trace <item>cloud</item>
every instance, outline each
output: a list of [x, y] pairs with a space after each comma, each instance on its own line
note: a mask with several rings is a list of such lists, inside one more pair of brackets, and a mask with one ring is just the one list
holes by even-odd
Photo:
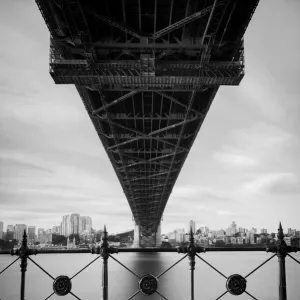
[[238, 167], [251, 167], [257, 165], [258, 162], [255, 158], [242, 154], [240, 149], [228, 146], [222, 146], [220, 150], [213, 153], [213, 159], [217, 160], [217, 161], [231, 165]]
[[224, 210], [219, 210], [216, 212], [218, 215], [231, 216], [235, 216], [236, 214], [230, 211]]
[[291, 133], [283, 130], [273, 125], [262, 122], [257, 122], [250, 127], [235, 129], [231, 131], [228, 138], [228, 145], [222, 145], [217, 151], [213, 152], [212, 156], [214, 160], [236, 167], [245, 168], [253, 168], [255, 167], [260, 168], [277, 163], [278, 166], [282, 162], [282, 158], [289, 159], [287, 156], [282, 155], [288, 150], [296, 147], [298, 143], [297, 137]]
[[[45, 172], [49, 173], [50, 172], [51, 174], [51, 170], [47, 168], [41, 167], [34, 164], [32, 164], [28, 162], [23, 162], [16, 159], [10, 158], [5, 158], [0, 156], [0, 161], [1, 169], [0, 173], [4, 172], [5, 167], [11, 169], [8, 171], [16, 172], [20, 172], [23, 170], [29, 170]], [[7, 176], [8, 175], [3, 173], [3, 176]]]
[[253, 194], [276, 194], [274, 195], [283, 194], [288, 194], [297, 192], [300, 193], [300, 183], [299, 179], [295, 173], [281, 173], [259, 174], [258, 173], [257, 178], [244, 184], [243, 187], [245, 190]]

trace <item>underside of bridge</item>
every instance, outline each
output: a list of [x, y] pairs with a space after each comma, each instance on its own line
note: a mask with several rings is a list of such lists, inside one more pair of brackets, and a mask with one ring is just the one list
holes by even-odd
[[243, 36], [257, 5], [260, 0], [100, 0], [35, 0], [50, 31], [50, 73], [56, 84], [75, 84], [77, 89], [121, 184], [142, 236], [150, 236], [156, 233], [168, 200], [181, 169], [220, 85], [238, 85], [244, 75]]

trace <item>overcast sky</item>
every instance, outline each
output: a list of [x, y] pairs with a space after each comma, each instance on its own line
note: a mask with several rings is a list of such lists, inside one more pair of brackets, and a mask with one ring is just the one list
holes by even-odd
[[[187, 227], [189, 220], [194, 219], [198, 228], [202, 224], [214, 229], [225, 228], [234, 220], [240, 225], [247, 228], [256, 227], [276, 231], [280, 219], [285, 227], [300, 228], [300, 98], [300, 35], [300, 2], [296, 0], [261, 0], [245, 35], [246, 75], [239, 87], [221, 87], [214, 101], [175, 185], [164, 214], [161, 231], [166, 233], [174, 228]], [[23, 223], [45, 228], [49, 228], [60, 223], [63, 215], [75, 212], [93, 217], [94, 227], [100, 229], [105, 223], [110, 232], [117, 232], [127, 228], [133, 228], [132, 215], [120, 184], [74, 86], [70, 85], [55, 85], [48, 72], [49, 33], [35, 2], [31, 0], [1, 0], [0, 19], [1, 42], [0, 51], [0, 219], [6, 224]]]

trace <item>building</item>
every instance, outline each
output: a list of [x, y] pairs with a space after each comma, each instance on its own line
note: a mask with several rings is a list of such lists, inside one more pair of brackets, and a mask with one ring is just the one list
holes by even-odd
[[26, 233], [27, 229], [27, 226], [24, 224], [15, 224], [14, 229], [14, 238], [19, 241], [21, 241], [23, 237], [24, 233], [24, 230]]
[[223, 230], [219, 230], [217, 231], [216, 232], [216, 237], [224, 237], [225, 233], [225, 231]]
[[92, 218], [91, 218], [88, 216], [82, 216], [81, 219], [82, 228], [81, 231], [86, 231], [91, 232], [92, 226]]
[[236, 238], [234, 237], [230, 237], [230, 243], [232, 244], [236, 244], [237, 242]]
[[192, 227], [192, 232], [195, 233], [196, 231], [196, 225], [195, 221], [191, 220], [190, 219], [187, 232], [189, 233]]
[[28, 241], [32, 243], [35, 243], [35, 226], [28, 226]]
[[50, 233], [44, 232], [43, 233], [38, 239], [39, 242], [41, 243], [52, 244], [53, 238], [53, 236], [51, 232]]
[[68, 236], [67, 243], [67, 249], [72, 249], [76, 248], [76, 241], [74, 236], [73, 241], [74, 242], [70, 242], [70, 240]]
[[55, 234], [60, 235], [61, 233], [61, 226], [53, 226], [52, 230], [52, 234]]
[[80, 215], [78, 213], [75, 213], [71, 214], [70, 218], [71, 226], [71, 234], [80, 234]]
[[267, 229], [264, 229], [264, 228], [260, 230], [260, 233], [263, 234], [267, 234]]
[[231, 238], [230, 237], [226, 235], [224, 238], [225, 244], [230, 244], [231, 240]]
[[1, 220], [0, 222], [0, 239], [4, 239], [4, 234], [3, 227], [4, 229], [4, 224]]
[[292, 237], [286, 237], [288, 236], [284, 237], [284, 240], [287, 246], [291, 246], [292, 242]]
[[175, 232], [175, 239], [177, 243], [182, 243], [184, 240], [184, 236], [185, 234], [179, 232]]
[[38, 232], [37, 235], [39, 239], [44, 233], [44, 228], [38, 228]]
[[61, 224], [61, 234], [67, 237], [72, 234], [71, 229], [71, 219], [70, 215], [64, 215]]
[[238, 230], [238, 232], [243, 233], [245, 233], [245, 228], [241, 227], [239, 227]]
[[12, 240], [15, 238], [15, 230], [13, 225], [7, 225], [6, 238], [7, 241]]
[[237, 237], [236, 240], [237, 240], [237, 244], [243, 244], [244, 242], [244, 241], [243, 237]]

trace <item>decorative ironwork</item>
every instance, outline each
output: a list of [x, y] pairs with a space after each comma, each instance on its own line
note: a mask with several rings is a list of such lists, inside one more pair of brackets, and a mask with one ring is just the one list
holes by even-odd
[[[22, 259], [28, 259], [52, 279], [54, 292], [45, 299], [48, 299], [55, 294], [60, 296], [70, 294], [77, 299], [81, 299], [71, 292], [71, 280], [97, 260], [102, 257], [103, 261], [102, 288], [102, 300], [108, 300], [108, 270], [107, 265], [109, 257], [118, 263], [138, 279], [139, 290], [126, 299], [130, 300], [140, 293], [147, 295], [151, 295], [155, 293], [166, 299], [158, 290], [158, 279], [183, 260], [188, 256], [191, 275], [191, 300], [195, 299], [194, 290], [194, 282], [195, 256], [196, 256], [214, 270], [226, 279], [226, 291], [221, 294], [217, 299], [221, 299], [225, 294], [240, 295], [244, 292], [253, 299], [258, 299], [246, 291], [246, 279], [272, 259], [273, 257], [278, 256], [279, 264], [279, 300], [286, 300], [286, 287], [285, 268], [284, 257], [288, 256], [300, 265], [300, 261], [289, 254], [291, 251], [297, 252], [300, 248], [287, 246], [285, 242], [281, 223], [278, 232], [278, 242], [276, 246], [268, 248], [258, 247], [229, 248], [221, 247], [202, 248], [196, 245], [194, 239], [192, 229], [190, 233], [189, 245], [185, 247], [173, 248], [114, 248], [109, 246], [108, 239], [108, 235], [105, 226], [101, 246], [91, 250], [85, 249], [62, 250], [48, 249], [41, 249], [37, 250], [29, 249], [27, 245], [27, 236], [24, 232], [21, 248], [10, 252], [13, 255], [18, 255], [19, 257], [2, 270], [0, 275], [18, 260], [21, 259], [21, 288], [20, 299], [25, 300], [25, 273], [27, 265], [22, 264]], [[264, 261], [245, 276], [235, 274], [228, 277], [221, 272], [196, 253], [213, 252], [225, 251], [261, 251], [274, 252], [274, 254]], [[172, 252], [185, 253], [185, 255], [172, 265], [157, 276], [148, 274], [141, 277], [129, 268], [119, 261], [112, 255], [120, 252], [145, 252], [149, 253], [158, 252]], [[59, 276], [55, 278], [29, 256], [32, 254], [44, 254], [51, 253], [55, 254], [80, 253], [87, 253], [91, 252], [99, 255], [70, 278], [66, 276]], [[0, 251], [0, 254], [9, 254], [9, 251]]]
[[234, 274], [227, 278], [226, 287], [228, 292], [233, 295], [240, 295], [245, 292], [246, 288], [246, 279], [242, 276], [238, 274]]
[[142, 277], [139, 282], [139, 287], [141, 292], [146, 295], [151, 295], [155, 293], [157, 289], [158, 285], [158, 281], [156, 277], [150, 274], [147, 274]]
[[56, 278], [53, 283], [53, 291], [54, 291], [56, 295], [63, 296], [69, 294], [72, 288], [72, 284], [71, 280], [68, 276], [62, 275]]

